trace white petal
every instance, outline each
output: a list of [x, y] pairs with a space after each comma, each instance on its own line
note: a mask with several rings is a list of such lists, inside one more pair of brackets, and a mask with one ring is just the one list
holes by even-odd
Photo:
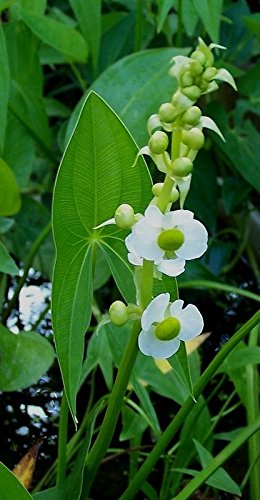
[[150, 303], [143, 313], [141, 320], [141, 325], [144, 330], [149, 330], [153, 322], [161, 322], [165, 316], [165, 312], [170, 300], [170, 293], [165, 293], [159, 295], [150, 302]]
[[141, 258], [144, 258], [148, 260], [152, 260], [156, 262], [160, 262], [165, 252], [157, 245], [157, 240], [160, 230], [147, 225], [143, 219], [135, 225], [131, 234], [125, 238], [125, 243], [127, 248], [130, 253], [132, 253]]
[[172, 76], [178, 79], [180, 75], [180, 71], [183, 67], [184, 64], [189, 63], [190, 63], [190, 58], [186, 56], [179, 55], [174, 57], [173, 57], [171, 61], [174, 62], [174, 65], [170, 68], [169, 73]]
[[143, 354], [157, 358], [167, 358], [173, 355], [178, 349], [180, 345], [180, 339], [176, 338], [170, 341], [161, 341], [155, 337], [153, 332], [153, 328], [147, 332], [142, 330], [139, 335], [138, 340], [138, 344], [140, 349]]
[[185, 270], [185, 260], [178, 258], [174, 259], [163, 259], [162, 262], [157, 265], [158, 270], [163, 273], [169, 276], [174, 277], [178, 276], [184, 272]]
[[215, 49], [213, 48], [217, 48], [221, 49], [226, 50], [226, 47], [215, 43], [211, 43], [209, 46], [210, 50]]
[[224, 68], [220, 68], [222, 69], [219, 69], [215, 77], [214, 78], [218, 80], [223, 81], [231, 85], [234, 89], [235, 90], [237, 90], [236, 84], [233, 77], [229, 71]]
[[174, 210], [176, 211], [166, 213], [164, 217], [163, 226], [165, 228], [169, 228], [177, 226], [181, 226], [186, 223], [191, 223], [189, 222], [193, 220], [194, 215], [192, 211], [186, 210], [181, 209], [179, 210]]
[[116, 224], [115, 219], [116, 218], [112, 218], [92, 228], [94, 229], [98, 229], [105, 226], [113, 224]]
[[186, 198], [190, 189], [191, 180], [192, 178], [192, 174], [187, 175], [189, 176], [183, 177], [176, 177], [175, 180], [177, 185], [179, 189], [180, 195], [180, 205], [181, 209], [183, 208]]
[[180, 299], [177, 299], [171, 304], [170, 309], [170, 313], [171, 317], [178, 317], [178, 316], [182, 310], [184, 303], [184, 301]]
[[202, 332], [204, 324], [203, 318], [197, 307], [193, 304], [189, 304], [184, 310], [179, 313], [178, 318], [181, 324], [181, 329], [179, 335], [178, 333], [178, 338], [183, 341], [190, 340], [198, 335]]
[[163, 219], [164, 217], [162, 213], [159, 209], [159, 208], [153, 205], [149, 205], [145, 212], [145, 219], [150, 225], [154, 227], [161, 228], [162, 226]]
[[[170, 167], [171, 163], [170, 157], [168, 153], [166, 152], [163, 154], [156, 154], [152, 152], [148, 146], [145, 146], [138, 152], [137, 159], [139, 155], [149, 155], [152, 159], [156, 165], [159, 171], [166, 173], [168, 172], [168, 168], [166, 167]], [[136, 160], [134, 165], [133, 165], [134, 167], [137, 161], [138, 160]]]
[[219, 87], [215, 80], [212, 80], [209, 84], [207, 90], [203, 91], [201, 95], [205, 95], [206, 94], [211, 93], [217, 90]]
[[219, 135], [224, 142], [226, 142], [224, 137], [220, 130], [214, 121], [214, 120], [207, 116], [201, 116], [200, 120], [200, 124], [201, 124], [203, 128], [207, 128], [213, 131]]
[[131, 264], [137, 266], [142, 266], [143, 264], [143, 259], [137, 256], [132, 253], [128, 253], [128, 259]]
[[207, 249], [208, 234], [206, 229], [203, 224], [196, 220], [192, 220], [184, 225], [180, 227], [180, 228], [184, 235], [184, 242], [181, 247], [177, 250], [175, 252], [178, 257], [188, 260], [197, 258], [203, 255]]

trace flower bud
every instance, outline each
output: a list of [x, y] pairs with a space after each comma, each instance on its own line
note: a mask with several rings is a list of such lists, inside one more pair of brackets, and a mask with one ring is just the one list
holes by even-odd
[[201, 90], [201, 92], [205, 92], [208, 88], [209, 83], [205, 81], [201, 80], [199, 84], [199, 86]]
[[196, 50], [190, 55], [191, 59], [193, 59], [199, 62], [202, 66], [204, 65], [206, 61], [206, 57], [204, 53], [200, 50]]
[[156, 130], [160, 130], [162, 129], [162, 125], [158, 114], [154, 114], [150, 116], [147, 123], [147, 128], [149, 135], [152, 135]]
[[117, 209], [114, 216], [116, 225], [120, 228], [123, 229], [130, 229], [133, 225], [135, 222], [135, 216], [133, 208], [128, 204], [121, 204]]
[[182, 137], [181, 139], [184, 144], [188, 146], [188, 148], [195, 150], [198, 150], [202, 148], [204, 144], [205, 140], [203, 132], [198, 128], [195, 127], [189, 130], [190, 131], [184, 130], [182, 132]]
[[159, 197], [160, 195], [164, 184], [162, 183], [157, 183], [152, 186], [152, 192], [154, 196]]
[[156, 154], [161, 154], [165, 152], [168, 146], [169, 141], [166, 133], [162, 131], [155, 131], [151, 137], [148, 144], [151, 151]]
[[187, 86], [189, 87], [182, 88], [182, 93], [187, 97], [193, 101], [195, 101], [200, 97], [201, 93], [201, 91], [199, 87], [195, 85], [191, 85], [193, 86]]
[[199, 76], [201, 75], [203, 71], [203, 67], [200, 63], [200, 62], [194, 59], [193, 59], [190, 65], [190, 71], [193, 77]]
[[184, 241], [184, 236], [182, 232], [177, 228], [174, 228], [170, 229], [166, 229], [162, 231], [159, 235], [157, 239], [157, 243], [160, 248], [166, 251], [174, 251], [181, 247]]
[[193, 75], [192, 75], [191, 71], [186, 71], [181, 77], [181, 85], [184, 87], [188, 87], [193, 85], [194, 81]]
[[176, 112], [175, 108], [172, 103], [164, 103], [160, 106], [159, 111], [159, 116], [161, 121], [166, 123], [170, 123], [173, 122], [176, 117]]
[[193, 164], [191, 160], [190, 159], [186, 157], [182, 157], [177, 159], [172, 162], [171, 168], [171, 172], [174, 176], [179, 177], [184, 177], [191, 173], [193, 168]]
[[122, 301], [116, 300], [118, 301], [113, 302], [110, 307], [109, 310], [109, 315], [112, 323], [118, 326], [122, 326], [123, 325], [128, 321], [128, 316], [127, 307]]
[[200, 119], [202, 113], [201, 112], [200, 108], [196, 106], [192, 106], [188, 109], [187, 109], [182, 118], [184, 122], [190, 125], [197, 125]]
[[206, 68], [202, 75], [202, 77], [206, 82], [210, 82], [216, 75], [217, 74], [217, 70], [214, 66]]
[[170, 195], [169, 201], [172, 203], [176, 202], [179, 199], [180, 195], [180, 194], [176, 187], [173, 187], [171, 192]]
[[186, 96], [179, 88], [174, 94], [172, 98], [172, 103], [176, 108], [176, 113], [179, 114], [183, 112], [190, 107], [193, 103], [193, 101]]
[[178, 319], [174, 317], [168, 317], [161, 322], [156, 325], [155, 330], [155, 335], [159, 340], [164, 341], [168, 341], [172, 340], [177, 337], [180, 331], [181, 327], [180, 323]]

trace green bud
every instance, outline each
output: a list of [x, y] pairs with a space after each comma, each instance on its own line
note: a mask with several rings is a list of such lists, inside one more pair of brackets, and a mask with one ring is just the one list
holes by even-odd
[[166, 251], [176, 251], [183, 244], [184, 240], [184, 236], [182, 232], [178, 229], [177, 228], [173, 228], [171, 229], [166, 229], [162, 231], [159, 235], [157, 239], [157, 243], [160, 248]]
[[110, 307], [109, 310], [109, 315], [112, 323], [118, 326], [122, 326], [123, 325], [128, 321], [128, 316], [127, 307], [122, 301], [116, 300], [118, 301], [113, 302]]
[[206, 68], [202, 75], [202, 77], [206, 82], [210, 82], [216, 75], [217, 74], [217, 70], [214, 66]]
[[206, 68], [209, 67], [213, 66], [214, 61], [214, 57], [212, 53], [210, 48], [204, 44], [205, 43], [201, 41], [201, 42], [198, 46], [195, 52], [200, 52], [204, 55], [205, 59], [205, 61], [203, 64]]
[[168, 146], [169, 141], [166, 133], [162, 131], [155, 131], [151, 137], [148, 144], [151, 151], [156, 154], [161, 154], [165, 152]]
[[193, 77], [199, 76], [201, 75], [203, 71], [203, 67], [200, 63], [200, 62], [194, 59], [193, 59], [190, 66], [190, 71]]
[[192, 106], [188, 109], [187, 109], [182, 118], [184, 122], [190, 125], [197, 125], [201, 117], [201, 113], [202, 115], [200, 108], [196, 106]]
[[201, 91], [199, 87], [195, 85], [191, 85], [193, 86], [187, 86], [189, 87], [182, 88], [182, 93], [191, 100], [194, 101], [195, 101], [200, 97], [201, 93]]
[[177, 337], [180, 331], [181, 327], [180, 323], [178, 319], [174, 317], [168, 317], [161, 322], [156, 325], [155, 330], [155, 335], [159, 340], [166, 341], [172, 340]]
[[209, 83], [205, 81], [201, 80], [199, 86], [201, 90], [201, 92], [205, 92], [208, 88]]
[[179, 199], [180, 195], [180, 194], [176, 187], [173, 187], [171, 192], [170, 195], [169, 201], [172, 203], [176, 202]]
[[195, 50], [191, 55], [190, 57], [198, 62], [203, 66], [204, 65], [206, 61], [206, 57], [204, 53], [200, 50]]
[[133, 208], [130, 205], [126, 204], [121, 204], [117, 209], [114, 216], [116, 224], [119, 228], [124, 229], [130, 229], [133, 225], [135, 222], [135, 216]]
[[176, 117], [176, 112], [175, 108], [172, 103], [164, 103], [160, 106], [159, 111], [159, 116], [161, 121], [166, 123], [170, 123], [173, 122]]
[[186, 157], [182, 157], [177, 159], [172, 162], [171, 168], [171, 172], [174, 176], [179, 177], [184, 177], [191, 173], [193, 168], [193, 164], [191, 160], [190, 159]]
[[160, 195], [164, 184], [162, 183], [157, 183], [152, 186], [152, 192], [154, 196], [159, 197]]
[[193, 85], [194, 81], [194, 79], [192, 73], [190, 71], [186, 71], [181, 77], [181, 85], [184, 87], [188, 87]]
[[158, 114], [154, 114], [150, 116], [147, 123], [147, 128], [149, 135], [152, 135], [156, 130], [160, 130], [162, 129], [162, 125]]
[[195, 150], [198, 150], [202, 148], [204, 144], [205, 140], [203, 132], [198, 128], [195, 127], [189, 130], [190, 131], [184, 130], [182, 132], [182, 139], [181, 139], [184, 144], [188, 146], [188, 148]]

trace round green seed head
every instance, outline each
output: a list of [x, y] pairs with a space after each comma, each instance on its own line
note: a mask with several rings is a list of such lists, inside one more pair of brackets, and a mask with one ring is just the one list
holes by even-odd
[[133, 225], [135, 222], [135, 216], [133, 208], [128, 204], [121, 204], [117, 209], [114, 216], [116, 224], [119, 228], [124, 229], [130, 229]]
[[180, 331], [181, 326], [179, 321], [176, 317], [170, 317], [165, 319], [161, 322], [156, 325], [155, 330], [155, 335], [159, 340], [166, 341], [172, 340], [177, 337]]
[[156, 154], [161, 154], [165, 152], [168, 146], [169, 141], [166, 133], [162, 131], [158, 131], [154, 132], [150, 139], [148, 144], [151, 151]]
[[157, 239], [157, 243], [159, 247], [163, 250], [168, 251], [175, 251], [179, 248], [180, 248], [184, 241], [184, 236], [182, 232], [177, 228], [174, 228], [170, 229], [166, 229], [162, 231], [159, 235]]
[[192, 86], [194, 82], [194, 78], [191, 72], [192, 71], [186, 71], [181, 77], [181, 84], [183, 87], [187, 87]]
[[198, 128], [195, 127], [188, 131], [184, 130], [182, 132], [182, 142], [187, 145], [190, 149], [197, 150], [201, 149], [203, 147], [205, 140], [203, 132]]
[[182, 93], [187, 97], [193, 101], [195, 101], [200, 97], [201, 93], [201, 91], [199, 87], [195, 85], [193, 85], [183, 88], [182, 89]]
[[159, 197], [161, 193], [163, 187], [163, 183], [157, 183], [152, 186], [152, 192], [154, 196]]
[[149, 135], [152, 135], [156, 130], [160, 130], [162, 129], [162, 125], [158, 114], [154, 114], [150, 116], [147, 123], [147, 128]]
[[171, 192], [170, 195], [169, 201], [172, 203], [176, 202], [179, 199], [180, 195], [180, 194], [176, 187], [173, 187]]
[[202, 66], [205, 64], [206, 60], [205, 54], [200, 50], [195, 50], [191, 55], [190, 57], [195, 60], [199, 62]]
[[193, 59], [190, 66], [190, 71], [193, 77], [196, 77], [201, 75], [203, 71], [203, 67], [200, 63], [200, 62], [194, 59]]
[[175, 108], [172, 103], [164, 103], [160, 106], [159, 111], [159, 116], [161, 121], [166, 123], [170, 123], [173, 122], [176, 117], [176, 112]]
[[214, 66], [206, 68], [202, 75], [203, 80], [207, 81], [205, 82], [210, 82], [216, 75], [217, 74], [217, 70]]
[[193, 164], [191, 160], [189, 158], [183, 157], [177, 159], [172, 162], [171, 169], [172, 174], [177, 177], [184, 177], [191, 173], [193, 168]]
[[200, 108], [196, 106], [191, 106], [190, 108], [186, 110], [187, 111], [183, 114], [183, 118], [182, 118], [184, 122], [190, 125], [197, 125], [200, 119], [202, 114]]
[[118, 326], [121, 326], [125, 324], [128, 320], [128, 314], [127, 307], [123, 302], [118, 300], [111, 304], [110, 308], [109, 309], [109, 315], [112, 323]]

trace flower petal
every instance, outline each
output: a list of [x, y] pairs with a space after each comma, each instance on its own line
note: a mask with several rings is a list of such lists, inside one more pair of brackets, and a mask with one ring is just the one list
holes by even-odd
[[180, 339], [176, 338], [170, 341], [161, 341], [156, 338], [153, 332], [153, 328], [148, 331], [141, 331], [138, 338], [138, 344], [140, 349], [143, 354], [157, 358], [167, 358], [173, 355], [178, 349], [180, 345]]
[[177, 299], [171, 304], [170, 309], [170, 313], [171, 317], [176, 317], [178, 320], [178, 315], [182, 312], [183, 304], [184, 306], [184, 301], [179, 299]]
[[190, 304], [178, 314], [178, 318], [181, 324], [181, 329], [178, 335], [178, 338], [183, 341], [190, 340], [198, 335], [202, 332], [204, 325], [203, 317], [196, 306], [192, 304]]
[[171, 277], [178, 276], [184, 272], [185, 270], [185, 260], [178, 258], [174, 259], [163, 259], [157, 266], [158, 270], [163, 273]]
[[184, 242], [179, 249], [178, 248], [175, 252], [178, 257], [189, 260], [197, 258], [203, 255], [207, 249], [208, 234], [206, 229], [203, 224], [196, 220], [192, 220], [187, 224], [183, 224], [180, 228], [184, 235]]
[[139, 257], [132, 253], [128, 253], [128, 259], [131, 264], [137, 266], [142, 266], [143, 264], [143, 259]]
[[144, 258], [148, 260], [152, 260], [156, 262], [160, 262], [165, 252], [157, 245], [157, 238], [160, 230], [147, 225], [144, 218], [134, 226], [131, 234], [125, 239], [125, 243], [127, 248], [130, 253], [132, 253], [141, 258]]
[[165, 312], [170, 300], [170, 293], [165, 293], [159, 295], [152, 300], [148, 306], [144, 311], [141, 319], [141, 323], [143, 330], [149, 330], [153, 322], [161, 322], [165, 316]]
[[163, 222], [164, 216], [160, 210], [159, 209], [159, 208], [153, 205], [149, 205], [145, 212], [145, 218], [146, 222], [152, 226], [152, 227], [161, 228]]
[[171, 212], [166, 213], [164, 217], [163, 226], [164, 228], [168, 228], [176, 226], [180, 226], [193, 220], [194, 215], [192, 211], [181, 209], [180, 210], [176, 210]]

